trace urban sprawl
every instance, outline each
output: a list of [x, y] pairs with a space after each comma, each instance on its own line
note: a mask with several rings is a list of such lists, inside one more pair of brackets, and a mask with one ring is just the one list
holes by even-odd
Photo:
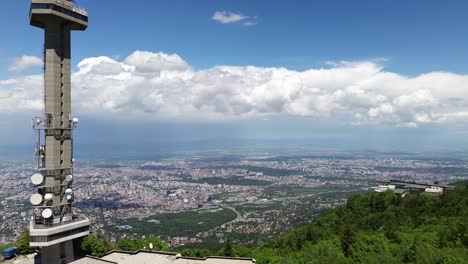
[[[467, 177], [468, 163], [460, 160], [416, 158], [393, 156], [352, 158], [332, 155], [324, 157], [310, 156], [298, 156], [246, 155], [242, 157], [215, 159], [210, 156], [197, 155], [192, 157], [176, 158], [158, 161], [78, 162], [75, 171], [75, 210], [88, 216], [93, 224], [92, 230], [106, 236], [114, 242], [124, 236], [142, 238], [152, 235], [159, 236], [173, 248], [199, 243], [223, 243], [227, 238], [248, 244], [263, 241], [310, 221], [322, 211], [344, 204], [349, 196], [354, 193], [370, 191], [373, 186], [389, 179], [412, 180], [428, 183], [438, 182], [447, 183]], [[13, 242], [26, 230], [33, 211], [28, 199], [34, 191], [30, 184], [30, 177], [34, 172], [27, 161], [0, 161], [0, 213], [0, 244]]]

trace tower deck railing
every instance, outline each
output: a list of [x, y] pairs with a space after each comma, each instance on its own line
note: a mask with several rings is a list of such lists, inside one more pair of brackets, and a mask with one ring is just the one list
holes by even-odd
[[68, 9], [72, 11], [81, 15], [88, 16], [88, 14], [86, 10], [82, 8], [77, 6], [73, 1], [69, 0], [32, 0], [33, 3], [42, 4], [46, 4], [46, 3], [50, 4], [54, 4]]
[[85, 9], [79, 7], [72, 3], [74, 2], [67, 0], [53, 0], [54, 3], [58, 3], [66, 6], [70, 8], [75, 12], [83, 15], [88, 16], [88, 14], [85, 10]]

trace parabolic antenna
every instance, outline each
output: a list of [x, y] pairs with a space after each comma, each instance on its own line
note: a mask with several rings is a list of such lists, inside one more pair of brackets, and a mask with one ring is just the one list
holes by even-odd
[[49, 193], [48, 193], [44, 195], [44, 200], [49, 201], [53, 199], [53, 194]]
[[67, 200], [71, 200], [72, 199], [72, 195], [68, 195], [66, 196]]
[[65, 179], [68, 183], [69, 182], [73, 180], [73, 176], [71, 175], [67, 175]]
[[41, 204], [43, 199], [42, 195], [38, 194], [34, 194], [30, 197], [30, 201], [32, 205], [36, 206]]
[[52, 210], [47, 208], [48, 209], [44, 209], [42, 212], [42, 217], [46, 218], [46, 219], [51, 217], [52, 215]]
[[44, 179], [44, 176], [42, 175], [43, 174], [37, 173], [31, 176], [31, 180], [32, 184], [36, 186], [42, 184]]
[[72, 189], [69, 188], [65, 190], [65, 194], [70, 195], [73, 193]]

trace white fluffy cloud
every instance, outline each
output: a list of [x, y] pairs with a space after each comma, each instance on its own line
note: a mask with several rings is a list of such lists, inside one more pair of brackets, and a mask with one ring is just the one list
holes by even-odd
[[16, 57], [12, 59], [11, 64], [8, 69], [11, 72], [20, 72], [27, 69], [34, 67], [42, 66], [43, 65], [43, 61], [39, 58], [34, 56], [28, 56], [24, 55], [20, 57]]
[[223, 24], [236, 23], [248, 19], [249, 17], [244, 15], [240, 13], [236, 13], [223, 11], [217, 11], [213, 14], [212, 18], [213, 20]]
[[43, 105], [43, 92], [41, 88], [43, 87], [43, 77], [38, 75], [33, 75], [31, 76], [21, 77], [16, 79], [0, 80], [0, 113], [5, 114], [29, 112], [33, 112], [41, 110]]
[[[408, 77], [386, 71], [379, 63], [371, 61], [335, 63], [328, 68], [307, 70], [299, 72], [283, 68], [269, 68], [250, 66], [219, 66], [204, 70], [194, 70], [181, 58], [177, 55], [136, 51], [121, 62], [107, 57], [88, 58], [78, 64], [78, 70], [73, 73], [73, 98], [74, 110], [76, 114], [97, 115], [109, 118], [189, 120], [223, 120], [293, 116], [312, 117], [333, 120], [337, 122], [357, 124], [387, 124], [398, 126], [416, 127], [424, 124], [468, 121], [468, 75], [461, 75], [445, 72], [433, 72], [414, 77]], [[42, 88], [43, 84], [41, 76], [27, 76], [14, 79], [0, 81], [0, 111], [13, 112], [40, 111], [42, 104]]]
[[164, 70], [169, 71], [176, 71], [188, 69], [189, 65], [181, 58], [176, 54], [170, 55], [162, 53], [156, 53], [141, 51], [136, 51], [126, 58], [125, 63], [129, 65], [135, 66], [135, 70], [140, 73], [157, 74]]

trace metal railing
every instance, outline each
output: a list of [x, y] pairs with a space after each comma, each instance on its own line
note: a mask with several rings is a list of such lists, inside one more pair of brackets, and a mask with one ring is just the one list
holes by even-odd
[[52, 125], [52, 117], [47, 116], [47, 113], [45, 118], [41, 117], [34, 117], [32, 121], [32, 126], [34, 130], [38, 130], [55, 129], [62, 129], [64, 130], [69, 129], [71, 130], [76, 129], [77, 125], [77, 121], [71, 120], [69, 120], [69, 125], [66, 127], [56, 127]]
[[58, 3], [69, 7], [75, 12], [85, 16], [88, 16], [88, 14], [85, 9], [82, 8], [75, 5], [72, 1], [62, 0], [53, 0], [54, 3]]
[[[35, 147], [33, 160], [34, 164], [34, 169], [38, 170], [42, 170], [46, 168], [45, 159], [45, 147], [45, 136], [55, 132], [65, 130], [66, 133], [61, 135], [63, 137], [65, 134], [67, 138], [71, 140], [71, 156], [72, 158], [74, 153], [73, 138], [73, 130], [77, 128], [78, 123], [77, 119], [70, 120], [68, 127], [64, 128], [61, 127], [59, 128], [54, 127], [51, 122], [51, 116], [47, 114], [45, 118], [40, 117], [36, 117], [32, 119], [32, 126], [35, 132]], [[71, 162], [71, 167], [67, 168], [59, 168], [62, 169], [72, 169], [74, 164], [73, 158]]]

